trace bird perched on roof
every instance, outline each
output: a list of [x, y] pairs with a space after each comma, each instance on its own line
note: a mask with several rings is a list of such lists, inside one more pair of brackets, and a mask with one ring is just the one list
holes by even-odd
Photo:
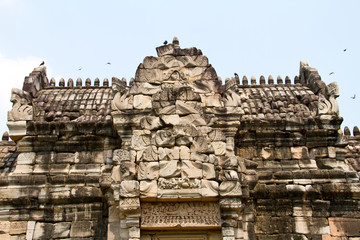
[[350, 98], [355, 99], [356, 98], [356, 94], [355, 93], [353, 97]]
[[44, 61], [42, 61], [39, 66], [41, 66], [45, 64]]
[[334, 73], [334, 72], [330, 72], [329, 75], [335, 74]]
[[238, 74], [236, 73], [234, 73], [235, 78], [233, 79], [235, 79], [235, 83], [240, 84], [240, 80]]
[[166, 39], [163, 44], [166, 45], [168, 44], [168, 41]]

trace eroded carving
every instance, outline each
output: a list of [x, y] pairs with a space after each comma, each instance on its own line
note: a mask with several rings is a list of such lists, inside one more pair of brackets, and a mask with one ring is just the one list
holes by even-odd
[[140, 210], [140, 202], [139, 198], [121, 198], [119, 202], [119, 208], [121, 212], [127, 212], [136, 211]]
[[197, 179], [181, 178], [170, 178], [172, 179], [159, 178], [158, 183], [158, 187], [161, 189], [194, 189], [201, 188], [201, 180]]
[[8, 112], [8, 121], [19, 121], [32, 120], [33, 116], [33, 108], [31, 104], [32, 99], [31, 95], [27, 92], [16, 88], [13, 88], [11, 93], [11, 97], [10, 101], [13, 103], [12, 110]]
[[333, 83], [328, 84], [326, 90], [327, 88], [327, 94], [330, 104], [331, 102], [331, 107], [330, 114], [334, 114], [338, 115], [339, 113], [339, 107], [336, 98], [339, 97], [339, 90], [338, 86], [336, 82], [331, 82]]
[[219, 227], [221, 223], [219, 204], [215, 202], [185, 202], [179, 203], [175, 202], [173, 203], [143, 203], [141, 210], [142, 217], [141, 218], [141, 228], [163, 228], [186, 227]]

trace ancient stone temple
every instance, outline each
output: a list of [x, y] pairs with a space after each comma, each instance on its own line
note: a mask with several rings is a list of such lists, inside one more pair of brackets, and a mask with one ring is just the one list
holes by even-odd
[[341, 132], [340, 125], [342, 121], [336, 99], [339, 95], [336, 82], [325, 85], [316, 69], [301, 61], [299, 74], [294, 80], [261, 76], [259, 80], [235, 77], [223, 82], [198, 48], [180, 48], [178, 39], [174, 38], [173, 43], [156, 48], [158, 57], [145, 57], [128, 85], [125, 79], [112, 78], [112, 85], [106, 78], [101, 85], [99, 80], [81, 79], [56, 82], [47, 78], [45, 65], [38, 67], [25, 78], [22, 90], [13, 88], [11, 99], [13, 106], [8, 115], [9, 134], [5, 133], [0, 144], [0, 239], [60, 239], [165, 240], [360, 240], [360, 131], [355, 126], [352, 137], [348, 128]]

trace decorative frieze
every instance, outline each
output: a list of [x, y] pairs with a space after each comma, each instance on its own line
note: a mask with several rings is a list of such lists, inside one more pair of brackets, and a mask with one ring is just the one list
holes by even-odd
[[168, 202], [164, 203], [158, 202], [160, 203], [142, 203], [141, 212], [141, 229], [157, 229], [161, 228], [165, 229], [176, 228], [219, 228], [221, 225], [221, 221], [219, 204], [216, 202]]

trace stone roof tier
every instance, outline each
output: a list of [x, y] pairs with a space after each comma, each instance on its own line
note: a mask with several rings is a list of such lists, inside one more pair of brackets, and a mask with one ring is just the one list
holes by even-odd
[[56, 87], [58, 88], [44, 89], [39, 91], [33, 102], [34, 110], [34, 121], [48, 121], [46, 122], [55, 121], [61, 121], [66, 122], [70, 121], [81, 122], [94, 122], [105, 121], [105, 119], [111, 120], [111, 111], [112, 91], [110, 87]]

